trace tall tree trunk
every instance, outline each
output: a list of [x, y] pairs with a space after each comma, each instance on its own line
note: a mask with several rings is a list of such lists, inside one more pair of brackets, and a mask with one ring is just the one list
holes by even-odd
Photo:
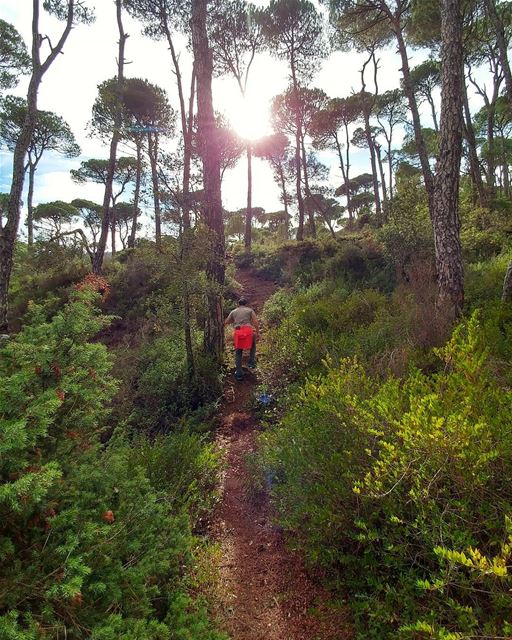
[[427, 100], [431, 108], [432, 119], [434, 125], [434, 129], [437, 134], [439, 134], [439, 125], [435, 105], [431, 94], [427, 98]]
[[363, 110], [365, 129], [365, 135], [370, 154], [374, 194], [376, 209], [376, 214], [377, 220], [381, 221], [382, 217], [382, 211], [379, 187], [379, 183], [377, 169], [376, 152], [370, 126], [369, 113], [365, 107]]
[[466, 83], [463, 81], [463, 89], [464, 121], [464, 127], [465, 135], [468, 146], [468, 150], [470, 169], [474, 188], [476, 192], [478, 202], [480, 206], [486, 206], [487, 200], [478, 157], [475, 132], [473, 127], [468, 97]]
[[504, 156], [502, 161], [503, 179], [503, 183], [504, 187], [505, 197], [510, 198], [510, 179], [508, 162], [506, 156]]
[[442, 54], [441, 58], [442, 98], [439, 158], [436, 169], [432, 216], [434, 235], [437, 275], [439, 290], [439, 301], [444, 304], [448, 304], [455, 318], [461, 313], [464, 301], [464, 277], [462, 255], [459, 233], [460, 226], [459, 215], [459, 188], [463, 122], [462, 117], [464, 70], [462, 47], [462, 29], [461, 0], [443, 0], [441, 14]]
[[392, 145], [392, 141], [391, 136], [388, 141], [388, 145], [387, 152], [388, 160], [389, 182], [389, 196], [392, 201], [394, 193], [393, 186], [393, 158]]
[[220, 362], [223, 355], [224, 341], [222, 297], [225, 273], [225, 245], [221, 193], [221, 166], [219, 150], [216, 141], [216, 127], [212, 99], [212, 76], [213, 68], [212, 53], [209, 47], [206, 25], [207, 7], [207, 0], [192, 0], [192, 12], [191, 21], [192, 41], [197, 80], [197, 108], [198, 138], [201, 142], [200, 151], [203, 168], [203, 210], [204, 220], [211, 233], [212, 249], [207, 265], [206, 272], [208, 283], [208, 311], [205, 326], [204, 342], [206, 351], [211, 354]]
[[150, 162], [152, 179], [152, 186], [154, 207], [155, 223], [155, 241], [158, 248], [161, 244], [161, 219], [160, 196], [159, 181], [157, 164], [158, 160], [158, 133], [148, 133], [148, 154]]
[[289, 238], [289, 217], [288, 200], [288, 196], [286, 188], [286, 183], [283, 166], [279, 163], [278, 172], [279, 178], [281, 185], [282, 196], [285, 216], [285, 230], [286, 240], [290, 239]]
[[34, 236], [33, 213], [33, 203], [34, 189], [35, 177], [36, 165], [31, 161], [29, 161], [29, 185], [27, 197], [27, 221], [28, 243], [29, 247], [33, 245]]
[[393, 30], [397, 39], [398, 51], [400, 55], [402, 66], [402, 72], [404, 83], [404, 91], [409, 103], [409, 108], [411, 112], [416, 145], [420, 161], [425, 186], [427, 193], [429, 204], [429, 209], [432, 213], [434, 185], [434, 177], [430, 166], [428, 154], [422, 130], [419, 111], [411, 80], [409, 62], [407, 49], [402, 30], [402, 25], [400, 21], [400, 17], [394, 18], [393, 25]]
[[388, 204], [388, 200], [385, 174], [381, 154], [381, 149], [380, 145], [375, 144], [375, 149], [381, 180], [383, 199], [384, 207], [383, 205], [384, 216], [384, 220], [386, 219], [387, 213]]
[[300, 133], [300, 125], [295, 125], [298, 127], [296, 131], [295, 162], [296, 184], [296, 190], [298, 209], [299, 216], [298, 221], [298, 228], [296, 237], [297, 241], [304, 241], [304, 203], [302, 195], [301, 182], [301, 170]]
[[495, 194], [496, 176], [495, 145], [494, 136], [495, 106], [495, 102], [487, 104], [487, 142], [488, 146], [487, 157], [487, 176], [489, 191], [492, 198]]
[[341, 146], [337, 135], [335, 135], [335, 141], [338, 157], [347, 195], [347, 208], [349, 215], [349, 224], [351, 228], [353, 219], [351, 208], [349, 205], [350, 200], [349, 193], [349, 183], [342, 152]]
[[507, 95], [510, 102], [512, 102], [512, 74], [508, 57], [508, 46], [505, 35], [505, 30], [503, 22], [497, 11], [496, 0], [485, 0], [485, 4], [489, 15], [493, 24], [496, 34], [496, 41], [498, 45], [500, 64], [504, 75]]
[[295, 105], [297, 105], [295, 117], [295, 161], [296, 183], [296, 192], [299, 218], [298, 223], [298, 228], [296, 237], [297, 241], [303, 241], [304, 237], [304, 217], [305, 211], [304, 206], [304, 202], [302, 194], [301, 163], [301, 149], [302, 129], [300, 108], [298, 108], [299, 102], [299, 86], [296, 73], [295, 62], [292, 53], [292, 58], [290, 62], [290, 66]]
[[244, 245], [246, 250], [250, 250], [252, 243], [252, 216], [253, 218], [252, 209], [252, 144], [249, 140], [246, 151], [247, 153], [247, 205], [245, 223]]
[[349, 131], [348, 122], [345, 122], [344, 125], [345, 130], [346, 146], [346, 158], [345, 167], [346, 177], [347, 199], [347, 207], [349, 215], [349, 220], [352, 225], [354, 217], [352, 203], [352, 197], [350, 189], [350, 166], [351, 168], [350, 159], [350, 136]]
[[32, 29], [32, 72], [27, 95], [27, 112], [14, 151], [11, 189], [7, 209], [7, 219], [4, 226], [0, 230], [0, 332], [8, 331], [8, 295], [14, 250], [20, 219], [20, 209], [23, 190], [26, 156], [36, 124], [38, 90], [43, 77], [62, 50], [65, 43], [71, 31], [74, 19], [75, 0], [68, 0], [68, 7], [65, 27], [57, 43], [52, 49], [46, 60], [42, 64], [40, 56], [40, 49], [42, 42], [39, 31], [40, 0], [33, 0]]
[[111, 234], [111, 254], [113, 257], [116, 253], [116, 227], [117, 223], [115, 207], [115, 203], [113, 200], [110, 210], [109, 214], [111, 229], [110, 228]]
[[[189, 97], [188, 116], [184, 118], [182, 110], [182, 123], [183, 129], [184, 151], [183, 182], [182, 189], [184, 201], [182, 205], [183, 226], [186, 234], [190, 228], [190, 204], [189, 200], [190, 194], [191, 163], [192, 157], [193, 125], [194, 108], [193, 107], [195, 98], [196, 78], [195, 64], [194, 62], [192, 71], [190, 92]], [[182, 108], [184, 110], [184, 102]]]
[[[182, 206], [182, 217], [183, 229], [180, 237], [181, 245], [181, 258], [182, 264], [186, 264], [186, 261], [189, 254], [190, 218], [189, 201], [193, 127], [193, 109], [195, 94], [196, 76], [194, 63], [192, 72], [189, 99], [188, 117], [185, 122], [186, 126], [184, 133], [184, 158], [183, 181], [182, 191], [184, 199]], [[194, 379], [196, 371], [192, 337], [192, 310], [187, 277], [183, 277], [183, 321], [185, 345], [187, 358], [187, 370], [190, 382]]]
[[[114, 130], [110, 145], [109, 160], [104, 197], [102, 208], [102, 223], [100, 236], [96, 253], [94, 259], [93, 268], [93, 272], [97, 274], [101, 272], [103, 264], [104, 256], [110, 224], [110, 217], [109, 213], [112, 194], [117, 155], [117, 149], [120, 138], [120, 132], [122, 121], [122, 110], [120, 102], [118, 101], [116, 107], [114, 122]], [[124, 78], [125, 48], [126, 41], [129, 36], [125, 34], [122, 19], [122, 0], [116, 0], [116, 10], [119, 35], [118, 64], [117, 87], [120, 95], [121, 94]]]
[[[302, 165], [304, 176], [304, 187], [306, 196], [309, 198], [311, 197], [311, 192], [309, 187], [309, 183], [307, 167], [307, 160], [304, 139], [304, 134], [301, 137], [301, 149]], [[314, 215], [314, 211], [309, 206], [308, 213], [308, 218], [309, 234], [311, 238], [316, 238], [316, 228]]]
[[366, 67], [370, 61], [374, 61], [375, 74], [376, 76], [377, 63], [375, 59], [375, 53], [372, 49], [370, 57], [365, 63], [361, 71], [361, 81], [362, 87], [361, 94], [362, 110], [364, 121], [364, 127], [366, 140], [370, 154], [376, 212], [376, 217], [380, 224], [382, 217], [382, 212], [377, 169], [376, 152], [374, 141], [371, 130], [370, 119], [371, 111], [374, 105], [375, 97], [370, 105], [369, 98], [369, 94], [366, 93], [365, 73]]
[[132, 225], [130, 235], [128, 241], [128, 247], [134, 249], [135, 245], [138, 217], [138, 213], [140, 198], [141, 183], [142, 175], [142, 140], [137, 136], [136, 145], [136, 159], [137, 163], [134, 196]]

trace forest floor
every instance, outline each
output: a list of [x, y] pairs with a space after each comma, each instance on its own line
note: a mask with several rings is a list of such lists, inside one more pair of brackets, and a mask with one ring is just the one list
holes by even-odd
[[[212, 523], [213, 534], [220, 548], [216, 610], [220, 623], [232, 640], [349, 640], [351, 636], [346, 607], [330, 605], [330, 595], [307, 571], [299, 554], [287, 548], [282, 531], [274, 523], [268, 496], [252, 489], [251, 474], [247, 465], [247, 457], [256, 450], [260, 425], [250, 409], [258, 379], [258, 375], [246, 369], [244, 380], [238, 383], [231, 374], [226, 380], [225, 401], [218, 415], [217, 441], [225, 456], [226, 470], [223, 478], [221, 499]], [[274, 283], [262, 279], [249, 269], [239, 269], [235, 277], [249, 303], [259, 315], [265, 301], [276, 289]]]

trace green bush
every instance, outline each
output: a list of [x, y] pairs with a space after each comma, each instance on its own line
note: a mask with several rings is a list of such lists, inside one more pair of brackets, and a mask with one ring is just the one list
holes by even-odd
[[68, 300], [70, 287], [80, 281], [90, 271], [90, 262], [82, 257], [80, 252], [75, 248], [60, 245], [56, 243], [47, 243], [37, 242], [30, 248], [19, 241], [16, 246], [16, 250], [13, 270], [9, 292], [9, 324], [12, 330], [19, 330], [30, 302], [44, 303], [54, 312], [58, 311]]
[[433, 262], [434, 247], [432, 230], [425, 193], [423, 188], [413, 182], [406, 182], [398, 191], [390, 205], [390, 209], [386, 223], [378, 232], [378, 238], [383, 244], [385, 257], [392, 263], [399, 278], [407, 281], [410, 276], [409, 270], [414, 264], [424, 261]]
[[304, 380], [305, 375], [323, 371], [323, 360], [328, 357], [335, 363], [344, 358], [357, 355], [368, 364], [390, 352], [402, 341], [404, 333], [404, 317], [398, 314], [400, 310], [384, 295], [372, 289], [356, 290], [349, 294], [345, 288], [340, 288], [334, 281], [323, 281], [287, 298], [279, 292], [266, 303], [263, 316], [269, 320], [270, 328], [267, 334], [267, 346], [266, 369], [274, 384], [282, 388], [292, 382]]
[[381, 383], [369, 376], [359, 362], [347, 359], [338, 366], [328, 366], [324, 374], [311, 377], [289, 405], [281, 422], [262, 436], [264, 468], [274, 479], [273, 494], [280, 521], [313, 562], [326, 568], [334, 584], [349, 590], [359, 638], [433, 638], [506, 637], [510, 632], [510, 524], [512, 509], [512, 441], [509, 434], [512, 411], [509, 366], [490, 356], [487, 346], [492, 335], [503, 334], [502, 344], [511, 343], [511, 322], [495, 328], [495, 317], [474, 318], [458, 327], [447, 346], [437, 351], [440, 362], [439, 373], [429, 376], [414, 370], [404, 381], [391, 377]]
[[505, 201], [501, 202], [495, 201], [492, 209], [478, 207], [463, 198], [461, 202], [460, 212], [461, 218], [461, 241], [465, 259], [470, 263], [486, 260], [498, 255], [501, 251], [510, 247], [510, 230], [512, 226], [512, 213], [509, 202]]
[[183, 334], [158, 336], [138, 349], [137, 362], [124, 393], [129, 396], [126, 400], [131, 412], [129, 421], [136, 429], [150, 434], [171, 432], [179, 419], [201, 409], [217, 400], [222, 393], [221, 377], [216, 363], [197, 349], [195, 353], [195, 377], [191, 380], [188, 373]]
[[465, 289], [465, 304], [470, 310], [488, 305], [501, 298], [503, 283], [509, 262], [512, 260], [512, 252], [508, 251], [487, 260], [469, 264], [466, 266]]
[[[111, 375], [111, 362], [104, 345], [90, 341], [109, 321], [96, 310], [93, 293], [74, 293], [71, 302], [48, 321], [43, 308], [32, 306], [28, 323], [0, 352], [0, 638], [23, 638], [30, 640], [43, 637], [152, 639], [193, 637], [217, 640], [202, 609], [191, 603], [186, 593], [186, 575], [196, 541], [190, 531], [211, 503], [218, 462], [210, 447], [186, 431], [152, 443], [130, 443], [118, 428], [106, 446], [101, 444], [109, 404], [117, 386]], [[163, 470], [154, 469], [155, 464], [168, 466]]]

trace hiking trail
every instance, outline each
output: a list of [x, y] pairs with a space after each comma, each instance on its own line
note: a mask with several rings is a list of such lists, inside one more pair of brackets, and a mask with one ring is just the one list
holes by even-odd
[[[221, 549], [218, 601], [215, 606], [221, 624], [232, 640], [349, 640], [351, 636], [346, 609], [328, 607], [329, 594], [308, 575], [301, 557], [286, 548], [283, 533], [273, 524], [271, 509], [267, 495], [256, 495], [251, 489], [250, 473], [246, 464], [247, 455], [256, 450], [259, 426], [251, 411], [252, 396], [258, 381], [257, 374], [244, 368], [245, 376], [243, 382], [237, 382], [232, 374], [227, 377], [224, 403], [218, 415], [217, 444], [224, 452], [227, 467], [222, 481], [221, 500], [214, 515], [212, 526], [213, 535]], [[275, 284], [261, 278], [250, 269], [238, 269], [235, 280], [242, 286], [238, 294], [243, 294], [259, 316], [265, 301], [277, 288]], [[233, 358], [232, 351], [229, 347], [230, 365]]]

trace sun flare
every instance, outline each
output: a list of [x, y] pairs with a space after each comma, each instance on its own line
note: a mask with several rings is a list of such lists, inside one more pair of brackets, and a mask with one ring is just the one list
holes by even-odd
[[269, 105], [253, 96], [243, 98], [239, 96], [231, 101], [226, 106], [226, 114], [229, 121], [234, 130], [243, 138], [249, 140], [254, 140], [269, 134], [271, 131]]

